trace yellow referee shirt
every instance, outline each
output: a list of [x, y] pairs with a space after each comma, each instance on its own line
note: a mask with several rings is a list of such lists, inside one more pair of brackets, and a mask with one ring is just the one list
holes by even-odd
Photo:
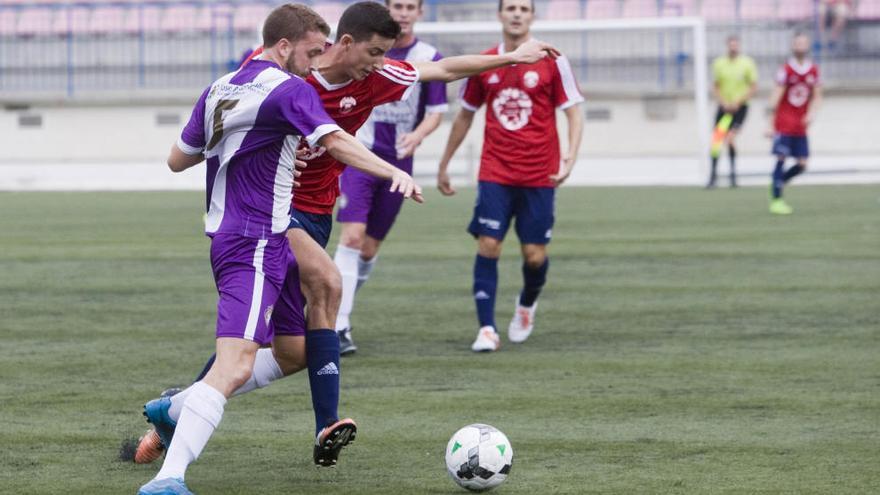
[[713, 77], [719, 89], [719, 94], [723, 102], [729, 103], [744, 100], [753, 84], [758, 80], [758, 74], [755, 62], [751, 57], [740, 55], [733, 59], [725, 55], [715, 59], [713, 63]]

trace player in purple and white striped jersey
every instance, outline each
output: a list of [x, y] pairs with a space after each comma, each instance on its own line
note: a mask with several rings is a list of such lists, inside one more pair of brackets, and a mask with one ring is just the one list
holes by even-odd
[[[391, 189], [420, 201], [420, 191], [409, 175], [375, 156], [353, 137], [341, 130], [325, 111], [316, 90], [299, 76], [307, 75], [314, 59], [324, 51], [329, 26], [312, 10], [304, 5], [286, 4], [274, 10], [264, 23], [264, 58], [217, 80], [201, 95], [179, 140], [172, 148], [167, 165], [177, 173], [207, 160], [207, 208], [206, 233], [211, 239], [211, 263], [219, 296], [216, 335], [216, 361], [205, 377], [174, 397], [154, 400], [145, 406], [145, 413], [168, 448], [162, 468], [153, 480], [141, 487], [138, 494], [190, 493], [183, 480], [188, 465], [197, 458], [221, 420], [227, 397], [259, 386], [258, 372], [281, 376], [285, 349], [257, 353], [261, 346], [273, 343], [273, 310], [282, 292], [298, 289], [299, 281], [287, 275], [297, 268], [286, 237], [294, 179], [295, 150], [302, 138], [312, 146], [322, 145], [331, 156], [393, 182]], [[340, 449], [355, 437], [355, 422], [336, 418], [339, 379], [338, 338], [331, 328], [320, 336], [325, 345], [312, 347], [307, 357], [315, 409], [325, 426], [316, 437], [315, 462], [332, 457], [333, 464]]]
[[[334, 259], [342, 278], [342, 298], [336, 322], [336, 330], [339, 334], [341, 355], [352, 354], [356, 349], [351, 336], [350, 315], [352, 311], [356, 292], [367, 280], [375, 264], [379, 248], [389, 232], [402, 206], [401, 197], [387, 193], [385, 181], [363, 173], [357, 169], [347, 168], [340, 177], [341, 195], [337, 217], [343, 228]], [[413, 168], [413, 153], [423, 140], [440, 125], [443, 113], [447, 111], [446, 84], [441, 81], [429, 81], [415, 85], [407, 99], [378, 106], [372, 112], [369, 119], [357, 133], [358, 139], [379, 156], [410, 174]], [[390, 50], [384, 55], [388, 58], [413, 62], [429, 62], [443, 58], [435, 47], [417, 39], [414, 32], [414, 24], [423, 15], [422, 0], [385, 0], [391, 16], [401, 26], [401, 33]]]

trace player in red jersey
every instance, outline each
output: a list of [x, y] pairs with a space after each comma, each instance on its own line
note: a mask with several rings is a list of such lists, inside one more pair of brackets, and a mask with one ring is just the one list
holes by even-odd
[[[339, 391], [339, 340], [335, 331], [335, 320], [341, 296], [341, 279], [335, 263], [324, 250], [332, 224], [332, 209], [339, 193], [338, 178], [345, 166], [331, 157], [320, 147], [297, 150], [297, 155], [307, 163], [297, 180], [300, 185], [295, 189], [292, 214], [287, 236], [300, 269], [288, 273], [288, 280], [300, 279], [309, 310], [306, 320], [303, 309], [303, 294], [299, 293], [299, 284], [287, 284], [271, 316], [275, 337], [271, 352], [258, 356], [249, 385], [234, 395], [266, 386], [273, 381], [308, 367], [318, 430], [334, 431], [338, 423], [322, 423], [321, 417], [335, 417]], [[364, 124], [375, 106], [406, 98], [411, 88], [421, 81], [453, 81], [490, 69], [518, 63], [532, 63], [557, 53], [550, 45], [536, 41], [521, 45], [515, 52], [499, 55], [471, 55], [445, 58], [439, 61], [411, 63], [384, 58], [400, 32], [400, 27], [391, 17], [386, 6], [373, 2], [359, 2], [347, 8], [340, 20], [335, 43], [322, 54], [307, 81], [316, 88], [327, 112], [341, 128], [353, 134]], [[315, 462], [322, 465], [335, 465], [338, 450], [320, 453], [316, 441]], [[321, 381], [333, 380], [333, 386], [314, 386], [313, 375], [319, 376]], [[161, 453], [158, 447], [141, 457], [149, 462]], [[149, 446], [156, 435], [148, 434], [140, 442], [145, 447]], [[410, 179], [405, 172], [395, 169], [404, 177]], [[258, 49], [251, 58], [261, 57]], [[203, 373], [211, 368], [210, 360]]]
[[[479, 177], [478, 196], [469, 232], [478, 239], [478, 253], [475, 260], [473, 289], [480, 329], [471, 349], [478, 352], [498, 350], [500, 343], [494, 320], [495, 295], [497, 286], [497, 262], [501, 252], [503, 240], [512, 218], [516, 217], [516, 231], [520, 241], [523, 260], [524, 287], [517, 299], [515, 314], [508, 328], [510, 342], [525, 342], [533, 328], [537, 298], [545, 282], [548, 265], [546, 246], [550, 240], [554, 217], [554, 192], [570, 174], [580, 146], [583, 120], [579, 105], [583, 100], [567, 59], [560, 57], [488, 71], [468, 79], [461, 100], [462, 109], [455, 119], [438, 174], [438, 187], [444, 195], [454, 194], [447, 171], [450, 160], [464, 138], [480, 105], [487, 103], [486, 121]], [[483, 53], [502, 54], [515, 49], [530, 39], [529, 27], [534, 17], [534, 4], [529, 0], [499, 0], [499, 16], [503, 29], [503, 43]], [[556, 124], [556, 109], [565, 112], [568, 123], [568, 148], [561, 156]]]
[[[775, 109], [772, 129], [767, 132], [773, 136], [773, 152], [777, 159], [772, 176], [770, 212], [783, 215], [791, 214], [793, 210], [782, 198], [783, 187], [789, 181], [806, 170], [809, 156], [807, 130], [814, 119], [822, 100], [821, 80], [818, 67], [808, 58], [811, 41], [806, 34], [797, 34], [792, 41], [792, 57], [779, 70], [776, 77], [776, 85], [770, 99], [770, 108]], [[787, 157], [796, 158], [796, 164], [785, 171], [784, 167]]]

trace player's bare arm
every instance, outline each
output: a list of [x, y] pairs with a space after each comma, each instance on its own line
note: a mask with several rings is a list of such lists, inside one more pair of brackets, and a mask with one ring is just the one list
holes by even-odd
[[465, 55], [446, 58], [433, 62], [417, 62], [413, 64], [419, 71], [421, 81], [442, 81], [449, 82], [468, 77], [489, 70], [510, 65], [535, 63], [548, 56], [555, 58], [560, 56], [560, 52], [550, 44], [534, 39], [520, 45], [514, 52], [497, 55]]
[[413, 155], [416, 149], [426, 137], [435, 131], [439, 126], [442, 120], [442, 113], [428, 113], [416, 129], [409, 133], [403, 134], [399, 139], [397, 144], [398, 154], [398, 159], [406, 158]]
[[775, 133], [775, 130], [773, 126], [773, 121], [780, 102], [785, 90], [785, 86], [777, 84], [772, 91], [768, 103], [767, 114], [769, 118], [768, 127], [764, 134], [768, 137], [773, 137]]
[[813, 89], [813, 93], [809, 104], [809, 109], [807, 113], [804, 118], [804, 124], [807, 126], [811, 125], [814, 120], [817, 113], [823, 101], [823, 94], [821, 86], [817, 86]]
[[452, 187], [448, 173], [449, 162], [465, 138], [472, 124], [475, 112], [462, 108], [457, 115], [453, 123], [447, 145], [441, 158], [438, 173], [438, 188], [443, 195], [450, 196], [456, 193], [455, 189]]
[[573, 105], [564, 110], [568, 123], [568, 150], [563, 154], [559, 172], [550, 176], [551, 181], [558, 187], [567, 180], [575, 164], [582, 139], [582, 133], [584, 124], [584, 120], [580, 105]]
[[168, 157], [167, 162], [169, 169], [173, 172], [181, 172], [196, 165], [204, 160], [204, 156], [201, 152], [191, 155], [186, 153], [175, 143], [172, 148]]
[[319, 144], [324, 147], [331, 156], [340, 161], [371, 175], [391, 181], [390, 192], [399, 192], [406, 198], [410, 198], [420, 203], [424, 202], [421, 189], [413, 180], [411, 176], [383, 160], [370, 151], [354, 137], [347, 133], [339, 131], [328, 134], [321, 138]]

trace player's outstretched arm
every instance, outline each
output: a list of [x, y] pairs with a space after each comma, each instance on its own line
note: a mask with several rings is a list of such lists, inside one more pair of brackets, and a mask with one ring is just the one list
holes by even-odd
[[378, 157], [368, 149], [354, 137], [341, 130], [324, 135], [318, 143], [325, 148], [330, 155], [341, 162], [374, 176], [391, 181], [390, 192], [400, 192], [406, 198], [411, 198], [420, 203], [424, 201], [422, 195], [421, 187], [416, 184], [411, 176]]
[[475, 112], [462, 108], [457, 115], [452, 125], [449, 138], [447, 144], [440, 161], [438, 173], [438, 188], [443, 195], [449, 196], [454, 195], [456, 191], [451, 185], [450, 179], [448, 173], [449, 162], [465, 138], [472, 124]]
[[584, 124], [584, 120], [580, 105], [573, 105], [564, 110], [568, 124], [568, 151], [563, 154], [559, 172], [550, 176], [551, 181], [558, 187], [567, 180], [576, 162], [582, 139], [582, 135]]
[[435, 112], [433, 113], [427, 113], [418, 127], [411, 132], [403, 135], [399, 138], [397, 145], [398, 155], [398, 159], [406, 158], [413, 155], [416, 149], [426, 137], [435, 131], [441, 123], [443, 114]]
[[768, 123], [768, 127], [764, 134], [768, 137], [772, 137], [775, 133], [774, 124], [775, 117], [778, 106], [784, 93], [785, 89], [784, 85], [777, 84], [774, 88], [770, 96], [768, 103], [768, 116], [770, 119]]
[[168, 166], [172, 172], [181, 172], [196, 165], [204, 160], [204, 156], [201, 152], [195, 155], [190, 155], [181, 150], [176, 143], [172, 147], [167, 162]]
[[821, 86], [814, 87], [810, 102], [809, 103], [809, 108], [804, 118], [804, 124], [808, 126], [812, 124], [819, 109], [822, 104], [823, 100], [823, 92]]
[[560, 56], [560, 52], [550, 44], [533, 39], [523, 44], [513, 52], [497, 55], [466, 55], [444, 58], [438, 61], [416, 62], [411, 63], [419, 70], [419, 80], [424, 81], [441, 81], [450, 82], [467, 77], [489, 70], [515, 64], [528, 64], [535, 63], [548, 56], [555, 58]]

